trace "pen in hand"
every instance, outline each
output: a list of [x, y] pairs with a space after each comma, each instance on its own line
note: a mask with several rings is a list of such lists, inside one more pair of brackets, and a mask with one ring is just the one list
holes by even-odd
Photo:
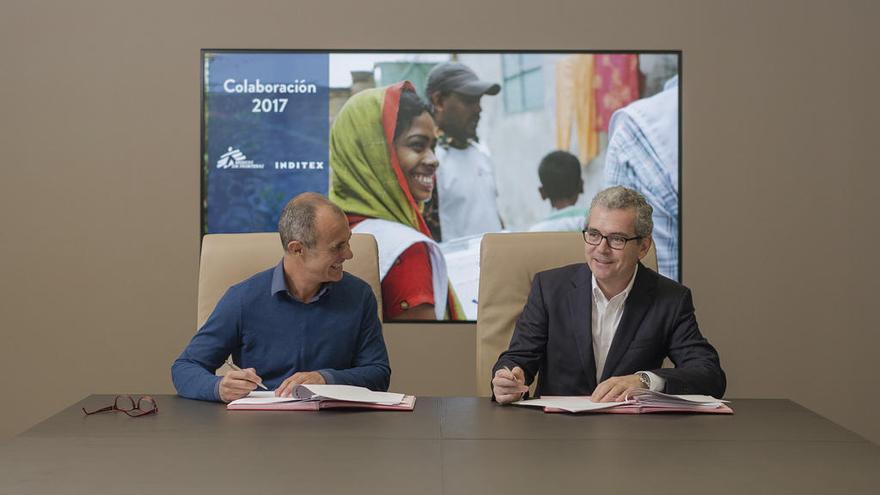
[[[237, 371], [243, 371], [241, 368], [234, 364], [231, 360], [227, 360], [226, 363], [229, 366], [234, 370]], [[266, 386], [261, 383], [256, 383], [256, 385], [264, 390], [269, 390]]]

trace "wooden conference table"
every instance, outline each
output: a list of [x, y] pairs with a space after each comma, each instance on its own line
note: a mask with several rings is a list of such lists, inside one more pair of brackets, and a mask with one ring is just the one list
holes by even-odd
[[676, 494], [835, 493], [880, 493], [880, 447], [789, 400], [733, 400], [734, 415], [578, 415], [544, 414], [540, 410], [497, 406], [485, 398], [419, 398], [414, 412], [347, 411], [293, 412], [226, 411], [223, 405], [157, 395], [160, 413], [134, 419], [117, 412], [85, 417], [79, 409], [105, 406], [114, 397], [93, 395], [64, 410], [27, 431], [0, 444], [0, 494], [132, 494], [195, 493], [220, 494], [309, 493], [465, 494], [622, 493]]

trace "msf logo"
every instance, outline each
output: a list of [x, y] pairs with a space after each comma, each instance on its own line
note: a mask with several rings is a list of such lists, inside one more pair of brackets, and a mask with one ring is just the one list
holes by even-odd
[[255, 163], [251, 160], [248, 160], [246, 156], [242, 153], [240, 149], [234, 148], [230, 146], [226, 152], [219, 159], [216, 164], [216, 168], [221, 169], [263, 169], [265, 165]]

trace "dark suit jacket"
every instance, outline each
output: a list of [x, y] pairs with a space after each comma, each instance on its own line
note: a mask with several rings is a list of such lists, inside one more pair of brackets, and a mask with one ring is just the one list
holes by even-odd
[[[707, 394], [721, 399], [726, 387], [726, 377], [720, 366], [718, 353], [700, 333], [696, 319], [690, 290], [640, 264], [633, 286], [624, 306], [624, 311], [610, 347], [601, 379], [632, 374], [638, 371], [650, 371], [666, 379], [665, 392], [675, 394]], [[528, 300], [517, 322], [508, 350], [501, 354], [492, 372], [504, 367], [520, 366], [524, 370], [527, 385], [538, 375], [537, 395], [590, 395], [597, 385], [595, 362], [592, 346], [591, 313], [592, 274], [587, 264], [581, 263], [537, 273]], [[660, 368], [667, 355], [676, 368]]]

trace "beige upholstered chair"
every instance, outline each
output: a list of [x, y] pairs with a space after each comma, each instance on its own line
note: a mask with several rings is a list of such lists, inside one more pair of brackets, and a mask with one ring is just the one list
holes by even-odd
[[[421, 395], [473, 395], [472, 378], [474, 334], [472, 325], [448, 325], [440, 323], [383, 324], [383, 331], [393, 372], [391, 384], [392, 390]], [[199, 328], [204, 323], [228, 287], [276, 264], [282, 257], [282, 246], [277, 233], [257, 233], [253, 234], [211, 234], [203, 238], [199, 277], [198, 316]], [[378, 254], [375, 238], [368, 234], [353, 234], [351, 241], [354, 258], [345, 263], [345, 270], [368, 282], [371, 286], [377, 299], [380, 319], [382, 305], [378, 266]], [[445, 373], [437, 373], [451, 362], [463, 364]], [[218, 375], [226, 372], [225, 366], [218, 369]]]
[[[270, 268], [279, 262], [284, 253], [278, 233], [246, 233], [244, 234], [211, 234], [203, 236], [199, 275], [198, 306], [198, 327], [201, 327], [213, 310], [219, 300], [229, 287], [260, 271]], [[369, 234], [353, 234], [350, 242], [354, 258], [345, 262], [345, 270], [370, 284], [378, 302], [379, 315], [381, 319], [381, 294], [378, 267], [378, 254], [375, 238]]]
[[[476, 383], [478, 394], [485, 396], [491, 395], [491, 370], [501, 352], [507, 349], [516, 321], [527, 299], [533, 278], [537, 272], [574, 263], [585, 263], [584, 241], [581, 232], [554, 232], [550, 233], [510, 233], [488, 234], [483, 237], [481, 247], [476, 350], [477, 354]], [[653, 245], [642, 263], [656, 271], [656, 254]]]

